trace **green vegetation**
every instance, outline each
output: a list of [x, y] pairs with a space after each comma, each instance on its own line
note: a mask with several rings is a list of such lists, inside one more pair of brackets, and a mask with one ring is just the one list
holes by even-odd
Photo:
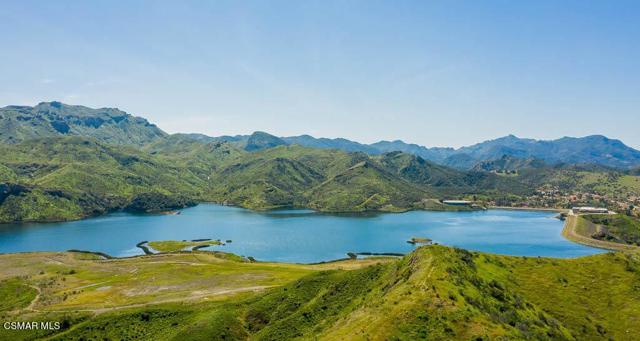
[[190, 198], [178, 195], [179, 196], [172, 196], [160, 193], [140, 193], [135, 196], [125, 208], [125, 210], [132, 212], [142, 212], [146, 213], [155, 212], [160, 212], [192, 206], [196, 206], [197, 202]]
[[36, 289], [28, 285], [22, 280], [18, 278], [10, 278], [0, 282], [0, 312], [10, 311], [25, 308], [35, 299], [38, 292]]
[[524, 194], [527, 189], [508, 179], [503, 179], [492, 174], [480, 173], [468, 174], [437, 165], [415, 156], [395, 152], [373, 157], [362, 153], [349, 153], [335, 150], [306, 148], [294, 145], [276, 147], [227, 159], [212, 176], [209, 195], [217, 201], [255, 209], [268, 209], [282, 207], [309, 207], [320, 211], [341, 212], [376, 211], [402, 211], [412, 209], [457, 209], [444, 206], [433, 199], [446, 196], [458, 196], [466, 193], [485, 192], [490, 193], [501, 190], [509, 190]]
[[37, 339], [45, 335], [56, 340], [121, 339], [152, 340], [254, 339], [259, 340], [319, 339], [334, 340], [356, 339], [445, 340], [509, 339], [556, 340], [632, 340], [637, 334], [637, 322], [640, 317], [640, 257], [638, 253], [613, 253], [570, 259], [515, 257], [492, 255], [439, 246], [425, 246], [400, 259], [382, 258], [343, 261], [316, 265], [253, 263], [225, 259], [207, 252], [165, 254], [125, 259], [97, 260], [89, 255], [58, 253], [0, 255], [0, 274], [21, 274], [21, 285], [37, 285], [42, 293], [31, 311], [23, 310], [5, 317], [5, 321], [46, 319], [65, 322], [61, 331], [0, 331], [0, 338]]
[[160, 252], [172, 252], [184, 250], [188, 248], [190, 249], [199, 246], [218, 245], [222, 242], [215, 240], [207, 240], [205, 241], [152, 241], [147, 244], [152, 248]]
[[432, 241], [433, 240], [429, 238], [419, 237], [412, 237], [408, 242], [412, 244], [430, 244]]
[[[94, 140], [78, 137], [63, 137], [32, 140], [14, 145], [0, 144], [0, 165], [17, 175], [12, 181], [0, 185], [0, 222], [15, 221], [49, 221], [77, 219], [128, 207], [133, 210], [151, 211], [172, 209], [191, 205], [193, 201], [185, 198], [200, 198], [206, 181], [180, 166], [129, 147], [109, 146]], [[142, 202], [136, 198], [145, 198]]]
[[[640, 192], [640, 177], [636, 176], [627, 175], [622, 172], [610, 169], [604, 170], [600, 169], [588, 170], [575, 167], [549, 167], [545, 168], [531, 169], [520, 170], [518, 180], [530, 186], [539, 187], [545, 186], [556, 187], [561, 190], [566, 191], [575, 191], [589, 193], [598, 193], [612, 198], [621, 199], [626, 199], [631, 196], [637, 196]], [[592, 203], [597, 204], [594, 200]]]
[[619, 243], [629, 244], [633, 245], [640, 246], [640, 221], [639, 219], [619, 214], [613, 215], [588, 215], [583, 217], [598, 226], [597, 230], [591, 234], [591, 237], [596, 239]]
[[399, 181], [379, 166], [369, 161], [363, 161], [349, 168], [343, 172], [329, 179], [313, 189], [309, 195], [312, 199], [308, 206], [315, 209], [330, 211], [341, 211], [346, 207], [350, 207], [355, 211], [369, 211], [373, 210], [388, 211], [400, 211], [405, 210], [429, 195], [425, 190], [404, 181]]
[[[640, 316], [640, 295], [638, 290], [640, 283], [640, 258], [638, 252], [628, 253], [617, 252], [565, 260], [526, 258], [513, 259], [511, 264], [512, 274], [517, 279], [514, 283], [518, 291], [526, 300], [534, 303], [543, 309], [569, 329], [576, 340], [599, 340], [603, 339], [632, 340], [637, 337], [637, 320]], [[500, 257], [492, 256], [495, 260]]]
[[[597, 205], [605, 196], [622, 202], [640, 193], [640, 177], [601, 166], [547, 166], [537, 158], [521, 159], [501, 154], [469, 171], [457, 170], [428, 161], [426, 157], [446, 162], [477, 162], [477, 155], [494, 156], [496, 143], [525, 147], [519, 139], [510, 137], [467, 148], [465, 154], [446, 149], [429, 150], [397, 141], [366, 146], [344, 140], [315, 139], [311, 137], [279, 138], [260, 131], [248, 136], [224, 136], [215, 138], [196, 134], [168, 135], [143, 119], [134, 117], [115, 109], [95, 109], [52, 102], [30, 107], [11, 107], [0, 108], [0, 179], [0, 222], [73, 220], [124, 209], [135, 212], [162, 212], [190, 206], [203, 201], [222, 203], [258, 210], [291, 207], [304, 207], [326, 212], [403, 211], [414, 209], [449, 210], [468, 210], [472, 208], [442, 205], [440, 199], [469, 199], [485, 205], [509, 206], [513, 203], [549, 207], [566, 207], [572, 204], [565, 199], [531, 199], [538, 189], [549, 187], [562, 193], [579, 191], [599, 194], [599, 199], [587, 194], [582, 202]], [[621, 147], [599, 137], [589, 137], [593, 143], [603, 143], [603, 148]], [[558, 140], [559, 145], [574, 144], [581, 141]], [[490, 173], [509, 171], [509, 176]], [[634, 156], [628, 151], [620, 155]], [[396, 147], [410, 153], [398, 152]]]
[[569, 240], [586, 245], [599, 248], [617, 251], [636, 251], [640, 250], [637, 246], [633, 245], [595, 238], [597, 236], [601, 233], [602, 227], [601, 227], [586, 219], [584, 215], [570, 215], [566, 217], [565, 225], [562, 232], [562, 235]]
[[483, 161], [477, 164], [473, 168], [474, 170], [483, 171], [490, 171], [505, 175], [510, 175], [517, 174], [518, 171], [522, 169], [537, 168], [542, 168], [547, 166], [541, 159], [529, 158], [524, 159], [511, 156], [505, 154], [500, 158], [495, 160]]
[[[77, 219], [121, 209], [139, 212], [159, 212], [190, 206], [199, 201], [211, 201], [261, 210], [285, 207], [306, 207], [328, 212], [401, 211], [413, 209], [462, 210], [468, 208], [443, 206], [437, 198], [466, 198], [487, 201], [509, 197], [517, 202], [543, 184], [558, 185], [562, 188], [595, 189], [590, 183], [605, 183], [598, 173], [549, 168], [521, 170], [516, 176], [505, 177], [485, 172], [464, 172], [437, 165], [416, 156], [395, 152], [375, 156], [327, 149], [314, 149], [297, 146], [280, 146], [248, 152], [229, 143], [216, 141], [203, 142], [184, 135], [174, 135], [154, 141], [142, 148], [108, 145], [95, 140], [79, 137], [65, 137], [30, 140], [17, 144], [0, 144], [0, 175], [3, 180], [0, 190], [0, 222], [17, 221], [49, 221]], [[628, 194], [637, 193], [635, 176], [610, 174], [609, 178], [624, 187], [611, 184], [609, 188]]]
[[0, 108], [0, 142], [7, 143], [18, 143], [35, 138], [67, 136], [83, 136], [92, 137], [106, 143], [120, 145], [142, 145], [163, 137], [167, 134], [143, 118], [135, 117], [117, 109], [109, 108], [93, 109], [82, 106], [69, 105], [58, 102], [43, 102], [34, 107], [24, 106], [11, 106]]
[[[122, 259], [103, 260], [93, 254], [69, 253], [33, 253], [0, 255], [0, 280], [18, 281], [14, 277], [19, 277], [22, 284], [40, 288], [40, 297], [32, 308], [37, 311], [68, 311], [87, 310], [103, 312], [131, 305], [171, 302], [213, 300], [238, 293], [268, 288], [277, 285], [282, 285], [307, 274], [316, 267], [310, 266], [269, 263], [253, 263], [245, 260], [238, 256], [209, 252], [169, 253]], [[365, 262], [352, 264], [369, 264]]]

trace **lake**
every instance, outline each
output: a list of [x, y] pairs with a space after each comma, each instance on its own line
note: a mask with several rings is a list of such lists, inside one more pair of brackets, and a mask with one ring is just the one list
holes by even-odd
[[204, 238], [233, 240], [226, 245], [212, 248], [252, 257], [258, 260], [308, 263], [344, 258], [347, 252], [407, 253], [417, 247], [405, 242], [413, 237], [427, 237], [440, 244], [493, 253], [526, 256], [575, 257], [599, 253], [604, 251], [571, 242], [561, 236], [563, 222], [554, 218], [554, 212], [497, 210], [462, 212], [413, 211], [404, 213], [331, 215], [307, 210], [285, 210], [265, 212], [256, 212], [240, 208], [206, 204], [201, 204], [195, 207], [182, 210], [181, 215], [140, 215], [119, 213], [73, 222], [37, 224], [0, 224], [0, 253], [32, 251], [60, 251], [78, 249], [103, 252], [115, 256], [133, 256], [143, 252], [135, 246], [140, 241], [197, 239]]

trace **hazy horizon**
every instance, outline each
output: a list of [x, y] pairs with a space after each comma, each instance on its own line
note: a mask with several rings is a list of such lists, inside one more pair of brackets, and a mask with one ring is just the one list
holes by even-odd
[[60, 1], [50, 2], [25, 1], [3, 4], [0, 13], [1, 44], [4, 48], [0, 58], [0, 105], [33, 105], [46, 100], [96, 107], [117, 107], [134, 115], [144, 117], [169, 133], [200, 133], [212, 136], [246, 134], [260, 130], [279, 136], [308, 135], [331, 138], [341, 137], [367, 144], [383, 140], [400, 140], [429, 147], [460, 147], [512, 134], [521, 137], [547, 140], [598, 134], [617, 139], [639, 150], [640, 71], [636, 64], [640, 57], [640, 3], [629, 1], [610, 2], [556, 1], [516, 2], [493, 1], [429, 2], [312, 1], [162, 3], [139, 1], [125, 3]]

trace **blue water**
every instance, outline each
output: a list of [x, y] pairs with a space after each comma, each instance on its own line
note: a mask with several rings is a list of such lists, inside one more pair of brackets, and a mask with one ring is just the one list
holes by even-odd
[[143, 253], [135, 245], [142, 240], [176, 240], [206, 238], [226, 240], [231, 239], [233, 243], [213, 248], [263, 260], [307, 263], [344, 258], [347, 252], [381, 252], [408, 253], [416, 247], [405, 242], [412, 237], [428, 237], [438, 243], [472, 250], [511, 255], [573, 257], [598, 253], [602, 251], [565, 240], [561, 235], [563, 223], [548, 212], [496, 210], [465, 212], [440, 212], [418, 211], [394, 214], [348, 215], [329, 215], [306, 210], [291, 210], [260, 213], [238, 208], [206, 204], [183, 210], [181, 215], [137, 215], [120, 213], [79, 221], [61, 223], [0, 225], [0, 253], [31, 251], [60, 251], [78, 249], [104, 252], [114, 256], [129, 256]]

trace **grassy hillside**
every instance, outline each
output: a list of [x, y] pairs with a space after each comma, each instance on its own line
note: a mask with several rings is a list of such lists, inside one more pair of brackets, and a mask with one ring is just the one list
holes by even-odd
[[44, 221], [76, 219], [125, 207], [140, 194], [147, 193], [158, 193], [146, 197], [173, 196], [200, 197], [206, 181], [184, 167], [129, 147], [121, 147], [106, 145], [95, 140], [78, 137], [63, 137], [31, 140], [20, 144], [0, 144], [0, 170], [4, 175], [4, 194], [0, 195], [0, 221]]
[[490, 171], [504, 173], [514, 173], [521, 169], [546, 167], [546, 164], [541, 160], [533, 158], [519, 158], [507, 155], [503, 155], [501, 158], [494, 160], [487, 160], [480, 162], [473, 167], [474, 170], [483, 171]]
[[[531, 190], [516, 181], [487, 173], [462, 172], [434, 164], [416, 156], [397, 152], [371, 156], [360, 152], [350, 153], [337, 150], [308, 148], [294, 145], [276, 147], [257, 152], [241, 154], [222, 163], [211, 177], [210, 195], [218, 201], [257, 209], [294, 206], [310, 207], [321, 211], [362, 211], [371, 210], [396, 211], [422, 207], [425, 200], [450, 197], [458, 197], [466, 194], [483, 193], [488, 195], [499, 192], [523, 194]], [[438, 209], [439, 205], [429, 205], [430, 208]]]
[[222, 202], [232, 203], [245, 207], [257, 209], [266, 209], [287, 206], [305, 206], [303, 192], [307, 189], [316, 186], [323, 180], [324, 176], [314, 168], [300, 161], [293, 155], [287, 157], [272, 153], [267, 154], [253, 155], [238, 162], [225, 167], [212, 175], [209, 195]]
[[18, 278], [9, 278], [0, 282], [0, 311], [12, 311], [26, 308], [37, 297], [38, 291], [34, 288], [28, 285]]
[[46, 221], [75, 219], [123, 208], [139, 211], [155, 211], [186, 206], [194, 200], [206, 200], [232, 204], [254, 209], [267, 209], [281, 207], [310, 207], [325, 211], [405, 210], [422, 206], [421, 202], [448, 194], [455, 195], [481, 190], [463, 173], [432, 164], [414, 156], [396, 153], [377, 156], [323, 149], [314, 149], [297, 146], [280, 146], [252, 152], [241, 150], [227, 143], [198, 141], [187, 136], [177, 135], [158, 140], [139, 149], [131, 147], [107, 145], [92, 139], [73, 137], [35, 139], [18, 144], [0, 144], [0, 176], [7, 189], [0, 199], [0, 221]]
[[188, 168], [191, 172], [203, 178], [207, 177], [220, 168], [222, 164], [238, 159], [247, 153], [231, 144], [217, 141], [213, 141], [203, 140], [188, 134], [174, 134], [165, 138], [155, 141], [144, 146], [142, 150], [158, 158], [174, 164], [183, 165]]
[[307, 207], [322, 211], [341, 212], [382, 211], [400, 211], [412, 209], [449, 209], [438, 203], [436, 199], [472, 198], [491, 199], [508, 197], [518, 201], [541, 186], [556, 186], [561, 189], [591, 191], [607, 194], [614, 198], [631, 196], [640, 192], [638, 177], [614, 171], [593, 171], [579, 168], [551, 167], [521, 170], [513, 176], [503, 176], [481, 171], [461, 171], [438, 165], [416, 156], [399, 152], [371, 155], [360, 152], [350, 153], [333, 149], [317, 149], [291, 145], [271, 146], [272, 139], [257, 133], [252, 141], [263, 146], [248, 151], [234, 143], [180, 134], [157, 138], [141, 147], [111, 145], [89, 138], [68, 136], [34, 139], [15, 144], [0, 144], [0, 183], [8, 189], [0, 196], [0, 222], [15, 221], [48, 221], [76, 219], [127, 207], [137, 211], [159, 211], [187, 206], [199, 201], [211, 201], [262, 210], [283, 207]]
[[640, 251], [639, 247], [635, 245], [608, 240], [604, 238], [595, 238], [601, 235], [603, 230], [602, 226], [595, 224], [589, 220], [583, 215], [568, 215], [566, 219], [565, 225], [562, 232], [562, 235], [569, 240], [586, 245], [608, 250], [621, 251]]
[[309, 206], [315, 209], [330, 211], [344, 211], [344, 208], [349, 207], [354, 211], [368, 211], [372, 210], [393, 211], [405, 210], [421, 200], [434, 196], [424, 189], [397, 178], [371, 161], [363, 161], [328, 179], [318, 186], [312, 189], [306, 194], [310, 201]]
[[[4, 319], [8, 321], [42, 319], [65, 322], [63, 330], [30, 332], [0, 330], [0, 337], [17, 340], [34, 339], [45, 334], [57, 340], [103, 339], [174, 340], [230, 339], [281, 340], [298, 339], [355, 340], [461, 340], [520, 339], [543, 340], [633, 340], [637, 333], [637, 322], [640, 317], [640, 258], [637, 253], [611, 253], [573, 259], [557, 259], [497, 256], [438, 246], [420, 247], [402, 259], [379, 258], [312, 265], [299, 265], [240, 262], [206, 253], [156, 255], [118, 260], [96, 260], [93, 256], [67, 253], [0, 255], [1, 292], [20, 288], [22, 302], [5, 307]], [[27, 289], [36, 286], [41, 292], [28, 310], [24, 304], [35, 295]], [[43, 258], [57, 261], [42, 262]]]
[[143, 118], [135, 117], [117, 109], [111, 108], [94, 109], [82, 106], [69, 105], [58, 102], [43, 102], [33, 107], [25, 106], [11, 106], [0, 108], [0, 142], [7, 143], [17, 143], [35, 138], [67, 136], [80, 136], [91, 137], [109, 144], [124, 145], [142, 145], [163, 137], [167, 134]]
[[599, 227], [591, 236], [593, 238], [613, 242], [640, 246], [640, 221], [639, 219], [620, 214], [614, 215], [588, 215], [583, 217]]

